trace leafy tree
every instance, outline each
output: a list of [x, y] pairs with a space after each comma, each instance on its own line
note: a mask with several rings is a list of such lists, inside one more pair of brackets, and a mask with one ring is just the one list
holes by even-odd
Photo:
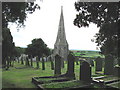
[[24, 21], [26, 20], [27, 14], [28, 13], [32, 13], [36, 10], [34, 9], [40, 9], [40, 6], [39, 5], [34, 3], [35, 2], [2, 2], [2, 27], [5, 28], [7, 27], [9, 22], [15, 23], [14, 22], [20, 27], [24, 25]]
[[[120, 36], [119, 38], [120, 33], [118, 33], [119, 27], [118, 29], [118, 24], [120, 24], [119, 15], [120, 10], [119, 3], [117, 2], [81, 2], [77, 1], [79, 2], [75, 2], [75, 9], [80, 13], [78, 14], [77, 14], [75, 19], [74, 20], [74, 25], [80, 27], [85, 26], [83, 27], [89, 26], [90, 22], [92, 22], [98, 25], [96, 26], [99, 27], [100, 27], [99, 33], [95, 34], [96, 40], [95, 42], [99, 45], [97, 46], [100, 46], [101, 52], [102, 54], [107, 55], [111, 54], [116, 58], [120, 59], [120, 54], [118, 52], [120, 49], [119, 47], [118, 49], [118, 43], [119, 45]], [[119, 62], [119, 66], [120, 64], [120, 60], [118, 60]]]
[[79, 27], [85, 26], [89, 26], [90, 22], [94, 22], [93, 23], [97, 24], [98, 27], [100, 27], [105, 23], [117, 22], [118, 20], [119, 10], [120, 6], [119, 8], [119, 3], [117, 2], [75, 2], [75, 9], [80, 13], [78, 14], [77, 14], [75, 19], [74, 21], [74, 25], [78, 26]]
[[19, 47], [15, 47], [16, 51], [17, 51], [17, 55], [15, 56], [20, 56], [20, 55], [25, 53], [25, 48]]
[[32, 54], [33, 58], [34, 56], [38, 56], [41, 57], [45, 55], [48, 56], [50, 54], [50, 50], [49, 49], [42, 39], [40, 38], [38, 39], [34, 39], [32, 40], [32, 44], [29, 44], [27, 48], [26, 47], [26, 52], [30, 57]]
[[16, 49], [15, 51], [15, 46], [13, 40], [13, 38], [9, 29], [8, 28], [4, 28], [2, 32], [2, 37], [3, 35], [2, 42], [2, 61], [3, 65], [6, 65], [6, 60], [8, 60], [8, 57], [11, 57], [15, 55]]

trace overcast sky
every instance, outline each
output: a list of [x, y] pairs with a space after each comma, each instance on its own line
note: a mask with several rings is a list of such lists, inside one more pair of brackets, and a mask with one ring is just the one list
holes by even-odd
[[65, 26], [66, 38], [69, 45], [69, 49], [73, 49], [88, 50], [96, 50], [96, 44], [93, 42], [91, 42], [91, 39], [95, 37], [93, 37], [98, 31], [99, 30], [95, 24], [89, 24], [91, 25], [87, 28], [81, 27], [83, 28], [79, 28], [76, 26], [74, 26], [73, 22], [77, 13], [74, 6], [74, 2], [77, 0], [43, 0], [43, 2], [37, 2], [40, 4], [41, 8], [40, 10], [35, 10], [37, 11], [32, 14], [28, 15], [28, 17], [25, 23], [26, 27], [19, 30], [19, 33], [16, 29], [16, 27], [15, 25], [11, 25], [10, 27], [13, 38], [13, 42], [14, 41], [16, 46], [25, 47], [27, 47], [28, 44], [31, 44], [31, 40], [32, 40], [35, 38], [42, 38], [44, 42], [48, 45], [49, 48], [54, 48], [54, 44], [56, 40], [58, 29], [59, 22], [61, 10], [61, 4], [63, 7], [64, 22]]

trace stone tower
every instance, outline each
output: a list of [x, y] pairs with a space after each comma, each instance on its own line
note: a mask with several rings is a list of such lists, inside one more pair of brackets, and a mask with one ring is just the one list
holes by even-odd
[[59, 24], [58, 30], [57, 37], [56, 41], [54, 45], [54, 50], [53, 54], [56, 55], [57, 54], [63, 58], [63, 60], [67, 60], [68, 52], [69, 54], [68, 44], [66, 38], [65, 32], [64, 23], [63, 11], [63, 7], [61, 5], [61, 14]]

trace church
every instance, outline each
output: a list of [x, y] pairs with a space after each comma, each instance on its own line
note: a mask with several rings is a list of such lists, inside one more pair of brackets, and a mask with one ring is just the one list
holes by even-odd
[[53, 54], [55, 56], [57, 54], [62, 57], [63, 60], [67, 60], [67, 57], [69, 53], [69, 48], [68, 43], [66, 39], [65, 29], [64, 25], [64, 21], [63, 10], [63, 6], [61, 6], [61, 12], [60, 19], [59, 23], [57, 36], [56, 41], [54, 45], [54, 49]]

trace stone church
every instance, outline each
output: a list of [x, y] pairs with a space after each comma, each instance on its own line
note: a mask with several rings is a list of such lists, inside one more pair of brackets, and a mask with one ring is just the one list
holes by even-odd
[[69, 53], [69, 48], [66, 38], [65, 30], [64, 25], [64, 19], [63, 12], [63, 8], [61, 5], [61, 12], [59, 24], [57, 36], [56, 41], [54, 45], [54, 51], [53, 52], [54, 56], [57, 54], [63, 58], [63, 60], [67, 60], [67, 57]]

